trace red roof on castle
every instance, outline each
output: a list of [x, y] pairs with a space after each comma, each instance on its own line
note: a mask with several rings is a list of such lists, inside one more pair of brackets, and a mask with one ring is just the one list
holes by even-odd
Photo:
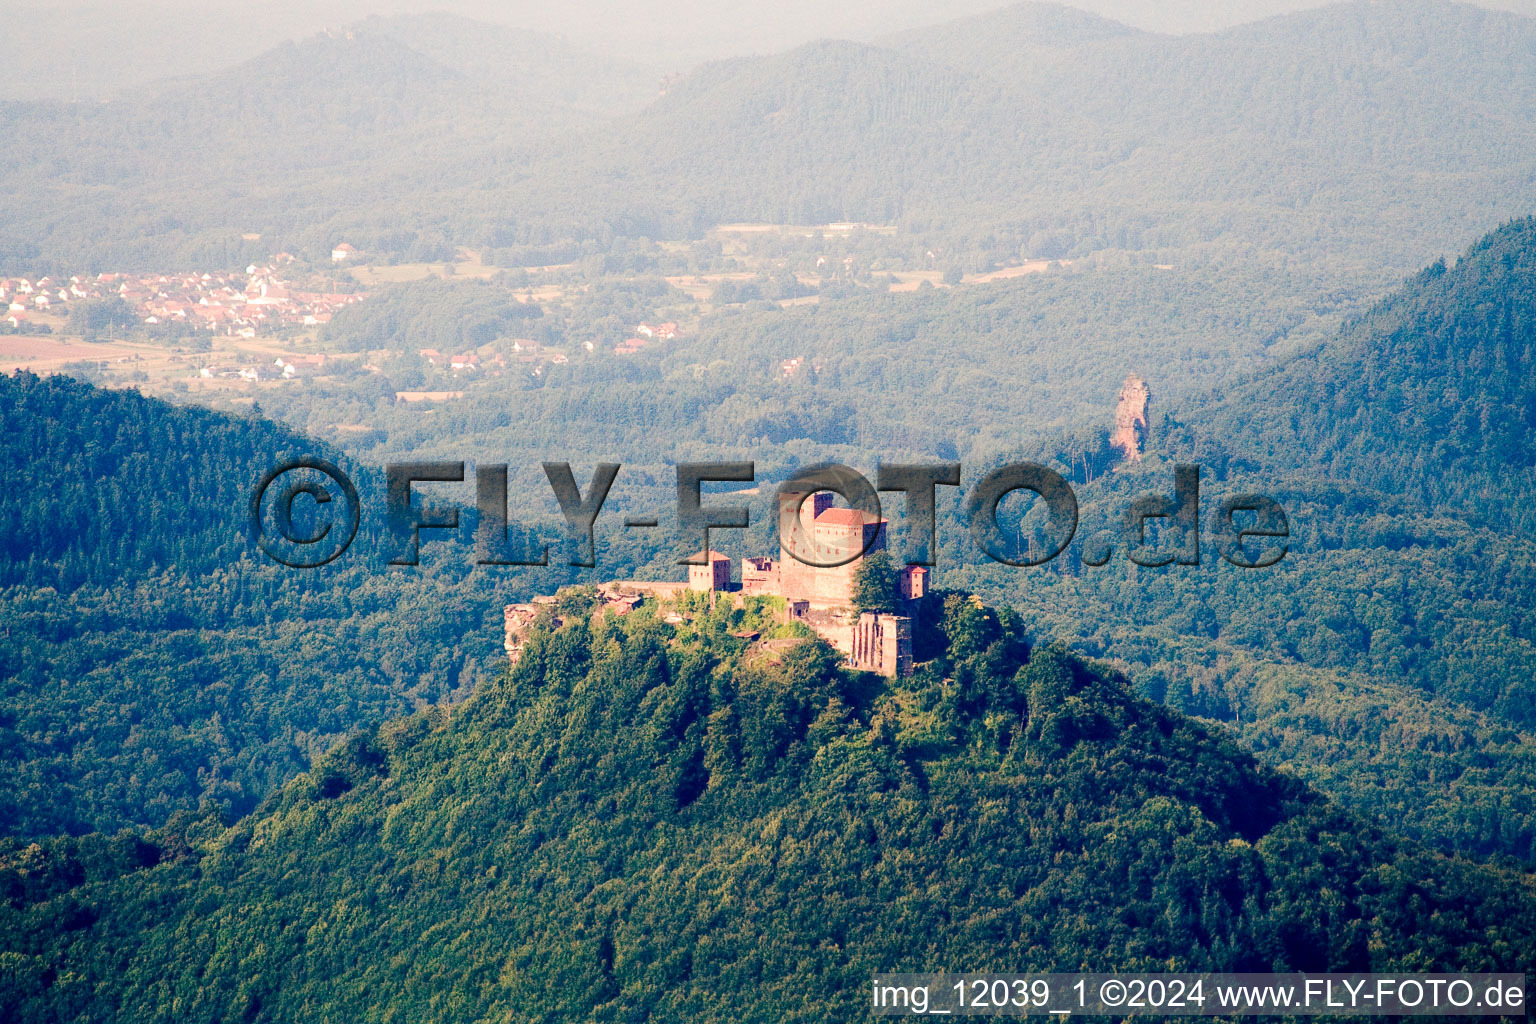
[[692, 557], [695, 559], [704, 558], [710, 563], [721, 561], [730, 561], [729, 557], [713, 550], [696, 552]]
[[857, 509], [832, 507], [824, 510], [816, 517], [815, 522], [821, 524], [844, 526], [860, 526], [883, 521], [881, 517], [874, 516]]

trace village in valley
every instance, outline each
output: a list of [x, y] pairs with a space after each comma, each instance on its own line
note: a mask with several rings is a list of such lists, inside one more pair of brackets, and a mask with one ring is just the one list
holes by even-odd
[[[188, 392], [215, 402], [305, 378], [383, 375], [382, 363], [400, 351], [349, 350], [328, 326], [345, 309], [414, 282], [497, 282], [512, 302], [585, 317], [580, 305], [597, 283], [651, 280], [663, 288], [650, 312], [615, 328], [610, 317], [571, 338], [506, 336], [454, 349], [428, 343], [406, 349], [430, 379], [401, 385], [398, 401], [451, 401], [477, 378], [519, 374], [536, 379], [575, 358], [633, 358], [696, 332], [702, 318], [728, 305], [757, 302], [783, 307], [815, 303], [823, 290], [852, 284], [895, 291], [987, 283], [1050, 270], [1052, 261], [1036, 260], [961, 276], [939, 271], [932, 251], [898, 256], [905, 244], [888, 225], [831, 224], [805, 228], [782, 225], [720, 225], [700, 243], [652, 243], [646, 270], [623, 270], [608, 259], [595, 271], [594, 258], [547, 265], [494, 266], [485, 253], [460, 248], [451, 261], [404, 264], [368, 253], [346, 240], [307, 259], [283, 251], [239, 271], [57, 273], [0, 278], [0, 371], [64, 372], [157, 393]], [[803, 356], [784, 360], [776, 372], [785, 378], [819, 370], [819, 361]]]
[[[0, 278], [0, 300], [6, 304], [5, 324], [20, 334], [29, 326], [52, 325], [59, 316], [67, 316], [73, 303], [119, 299], [144, 326], [181, 326], [191, 330], [249, 338], [296, 328], [315, 327], [329, 322], [338, 309], [367, 297], [363, 291], [308, 290], [285, 279], [284, 268], [296, 262], [293, 256], [281, 252], [264, 266], [248, 265], [243, 274], [202, 272], [170, 274], [136, 273], [103, 273], [58, 280], [46, 275], [34, 280], [23, 278]], [[339, 287], [340, 282], [333, 280], [324, 283]]]
[[[288, 352], [279, 341], [313, 334], [343, 308], [368, 298], [346, 274], [322, 274], [298, 267], [294, 256], [281, 252], [262, 265], [248, 265], [242, 273], [203, 271], [176, 273], [112, 272], [84, 275], [0, 278], [0, 303], [6, 310], [0, 325], [0, 369], [30, 368], [42, 372], [79, 369], [114, 371], [135, 382], [148, 382], [150, 369], [160, 376], [252, 382], [288, 378], [322, 369], [326, 355]], [[338, 247], [335, 260], [342, 263], [350, 254]]]
[[[281, 252], [262, 265], [248, 265], [243, 272], [128, 273], [0, 278], [0, 371], [73, 372], [87, 370], [140, 385], [178, 381], [194, 390], [212, 385], [236, 386], [346, 373], [379, 373], [378, 358], [387, 353], [326, 351], [323, 329], [341, 309], [366, 300], [374, 291], [361, 289], [358, 281], [374, 279], [379, 287], [468, 271], [466, 277], [486, 279], [499, 271], [482, 266], [474, 253], [462, 252], [463, 264], [348, 266], [363, 257], [357, 248], [344, 242], [331, 251], [331, 274], [300, 266], [294, 256]], [[563, 365], [571, 358], [564, 349], [527, 338], [508, 338], [460, 351], [425, 347], [414, 350], [422, 365], [468, 381], [476, 375], [497, 376], [518, 366], [531, 377], [542, 376], [546, 365]], [[649, 346], [679, 339], [683, 332], [675, 320], [642, 321], [602, 350], [620, 356], [634, 355]], [[546, 287], [517, 296], [520, 302], [559, 299], [564, 289]], [[441, 400], [457, 392], [405, 391], [396, 396], [402, 401]], [[97, 325], [77, 313], [84, 307], [93, 307]], [[588, 354], [601, 350], [589, 340], [578, 347]]]

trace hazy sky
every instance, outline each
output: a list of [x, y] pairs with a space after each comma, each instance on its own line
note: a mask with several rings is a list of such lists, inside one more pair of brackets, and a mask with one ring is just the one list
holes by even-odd
[[[702, 60], [745, 53], [775, 51], [818, 37], [865, 38], [1006, 6], [1001, 0], [844, 0], [775, 0], [769, 3], [727, 3], [711, 0], [301, 0], [254, 3], [235, 0], [0, 0], [0, 24], [6, 27], [5, 60], [0, 61], [0, 98], [57, 97], [87, 99], [157, 78], [228, 67], [284, 40], [353, 22], [370, 15], [439, 9], [562, 35], [654, 65], [659, 73], [685, 70]], [[1074, 5], [1146, 29], [1177, 32], [1211, 30], [1283, 12], [1322, 5], [1318, 0], [1067, 0]], [[1484, 5], [1536, 16], [1536, 0], [1482, 0]]]

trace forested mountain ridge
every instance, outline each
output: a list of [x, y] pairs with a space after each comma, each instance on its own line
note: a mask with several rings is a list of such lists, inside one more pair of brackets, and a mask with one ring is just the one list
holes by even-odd
[[1220, 446], [1242, 465], [1257, 469], [1313, 473], [1395, 497], [1419, 501], [1428, 510], [1451, 511], [1470, 522], [1527, 531], [1536, 521], [1529, 499], [1536, 490], [1536, 269], [1536, 218], [1526, 217], [1508, 223], [1470, 246], [1452, 268], [1437, 260], [1333, 341], [1228, 390], [1190, 418], [1188, 430], [1171, 432], [1169, 451], [1182, 444]]
[[879, 37], [875, 45], [961, 69], [998, 82], [1066, 92], [1049, 84], [1059, 75], [1074, 74], [1071, 63], [1082, 60], [1098, 61], [1106, 50], [1118, 45], [1129, 49], [1146, 44], [1153, 36], [1114, 20], [1073, 7], [1045, 2], [1020, 2], [991, 11]]
[[369, 17], [353, 28], [357, 33], [382, 32], [443, 65], [453, 69], [499, 97], [532, 108], [545, 107], [611, 115], [632, 110], [655, 98], [661, 74], [678, 69], [649, 67], [612, 54], [593, 53], [556, 36], [483, 22], [442, 11], [427, 13]]
[[[324, 258], [345, 228], [324, 226], [342, 209], [351, 214], [354, 239], [377, 251], [432, 257], [452, 254], [452, 245], [421, 207], [404, 223], [381, 212], [410, 192], [435, 195], [472, 185], [485, 166], [524, 158], [552, 135], [635, 106], [655, 95], [655, 78], [628, 61], [591, 54], [537, 33], [517, 33], [445, 14], [371, 19], [355, 27], [286, 42], [227, 70], [153, 83], [105, 103], [0, 102], [0, 130], [13, 142], [0, 162], [0, 175], [12, 183], [2, 204], [8, 217], [28, 218], [45, 207], [69, 211], [50, 226], [37, 222], [0, 246], [0, 255], [22, 261], [59, 260], [77, 271], [82, 252], [107, 240], [92, 263], [98, 269], [242, 266], [285, 247]], [[242, 234], [264, 235], [261, 245], [242, 243]]]
[[[1123, 550], [1103, 569], [1062, 562], [1019, 587], [1019, 571], [978, 562], [950, 579], [999, 599], [1007, 594], [1042, 636], [1062, 639], [1080, 651], [1117, 660], [1145, 692], [1192, 712], [1234, 723], [1250, 743], [1358, 809], [1447, 848], [1531, 860], [1536, 854], [1536, 551], [1529, 537], [1536, 389], [1536, 221], [1522, 217], [1477, 241], [1451, 267], [1437, 261], [1324, 343], [1204, 396], [1176, 397], [1155, 413], [1145, 462], [1080, 483], [1082, 539], [1115, 525], [1136, 493], [1172, 491], [1172, 463], [1200, 464], [1205, 529], [1221, 496], [1243, 491], [1270, 494], [1286, 508], [1290, 531], [1286, 559], [1261, 571], [1222, 564], [1206, 538], [1201, 566], [1149, 569], [1126, 565]], [[1064, 469], [1073, 456], [1059, 446], [1043, 448]]]
[[0, 505], [5, 531], [0, 546], [0, 585], [48, 586], [67, 592], [87, 583], [110, 584], [127, 575], [150, 574], [176, 567], [198, 574], [235, 562], [249, 548], [240, 512], [260, 475], [283, 458], [315, 452], [316, 445], [280, 425], [258, 417], [237, 418], [194, 407], [176, 408], [132, 391], [106, 391], [64, 376], [0, 375], [0, 428], [8, 442], [0, 451], [0, 470], [12, 484]]
[[1220, 733], [1132, 695], [1121, 683], [1056, 649], [1029, 651], [1017, 620], [953, 595], [933, 623], [940, 657], [909, 680], [887, 681], [840, 672], [831, 651], [814, 639], [767, 659], [730, 635], [772, 609], [692, 606], [691, 619], [673, 628], [646, 611], [589, 622], [579, 594], [561, 606], [573, 623], [535, 635], [517, 668], [451, 711], [419, 714], [354, 740], [234, 829], [134, 856], [86, 844], [6, 853], [0, 930], [10, 963], [5, 998], [31, 1019], [351, 1019], [382, 1006], [421, 1020], [479, 1019], [511, 1012], [537, 1019], [631, 1020], [636, 1011], [670, 1019], [845, 1020], [860, 1007], [872, 971], [964, 969], [1351, 970], [1520, 969], [1536, 951], [1536, 900], [1522, 878], [1430, 853], [1353, 821], [1294, 781], [1261, 767]]
[[[945, 26], [901, 37], [897, 49], [822, 41], [770, 56], [721, 61], [698, 69], [623, 126], [590, 132], [581, 145], [558, 147], [526, 169], [490, 173], [532, 213], [566, 204], [539, 186], [547, 177], [581, 181], [586, 216], [601, 215], [621, 234], [673, 237], [717, 222], [877, 221], [945, 236], [1064, 231], [1070, 251], [1193, 247], [1219, 239], [1287, 252], [1407, 265], [1424, 251], [1455, 245], [1514, 205], [1531, 173], [1536, 101], [1525, 55], [1536, 46], [1536, 20], [1426, 0], [1404, 14], [1390, 5], [1356, 4], [1302, 13], [1191, 40], [1078, 26], [1040, 32], [1062, 16], [974, 18], [975, 32]], [[987, 59], [999, 40], [1011, 45], [1014, 64]], [[1035, 40], [1075, 40], [1063, 52]]]
[[[1160, 36], [1110, 30], [1047, 4], [1026, 4], [883, 40], [892, 49], [961, 69], [1003, 85], [1021, 86], [1048, 104], [1154, 147], [1224, 133], [1300, 146], [1325, 145], [1336, 165], [1409, 163], [1426, 171], [1456, 171], [1475, 164], [1530, 166], [1529, 112], [1536, 101], [1536, 35], [1530, 18], [1437, 0], [1350, 1], [1207, 34]], [[1073, 64], [1071, 75], [1051, 59], [1056, 53]], [[1459, 122], [1457, 133], [1440, 130]]]

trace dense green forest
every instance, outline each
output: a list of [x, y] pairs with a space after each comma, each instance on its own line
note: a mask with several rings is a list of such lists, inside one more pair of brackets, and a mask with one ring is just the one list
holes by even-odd
[[[872, 471], [878, 458], [963, 458], [969, 482], [1008, 457], [1054, 462], [1077, 484], [1084, 506], [1078, 544], [1045, 570], [1016, 570], [982, 562], [959, 521], [959, 493], [941, 489], [941, 565], [953, 582], [1021, 608], [1031, 634], [1114, 660], [1148, 696], [1237, 727], [1259, 751], [1352, 806], [1444, 849], [1531, 861], [1534, 846], [1532, 548], [1509, 524], [1521, 522], [1520, 438], [1528, 435], [1532, 388], [1529, 358], [1533, 226], [1520, 220], [1476, 245], [1450, 268], [1431, 267], [1373, 310], [1321, 292], [1308, 304], [1285, 297], [1316, 283], [1305, 277], [1250, 294], [1249, 319], [1221, 326], [1251, 279], [1215, 268], [1189, 272], [1213, 298], [1178, 315], [1184, 284], [1157, 268], [1042, 275], [985, 290], [849, 295], [797, 310], [731, 307], [661, 353], [550, 366], [546, 379], [500, 378], [426, 417], [368, 377], [272, 393], [272, 412], [318, 434], [337, 421], [372, 427], [365, 456], [468, 458], [510, 463], [514, 520], [547, 527], [558, 514], [538, 462], [570, 458], [583, 481], [596, 461], [625, 463], [605, 514], [673, 514], [672, 462], [687, 458], [754, 458], [764, 495], [794, 468], [833, 457]], [[8, 746], [22, 797], [16, 835], [163, 821], [214, 791], [237, 814], [357, 722], [466, 691], [495, 659], [498, 599], [548, 590], [570, 570], [473, 572], [468, 546], [429, 545], [427, 576], [381, 575], [360, 552], [313, 579], [250, 562], [232, 517], [263, 453], [302, 449], [308, 442], [259, 422], [20, 378], [9, 385], [12, 472], [38, 482], [7, 499], [13, 549], [5, 568], [14, 652]], [[1132, 573], [1120, 558], [1101, 570], [1083, 566], [1080, 549], [1138, 492], [1168, 489], [1174, 460], [1202, 463], [1209, 498], [1249, 487], [1273, 494], [1291, 512], [1292, 556], [1273, 569], [1250, 573], [1220, 564]], [[442, 281], [336, 322], [334, 339], [397, 348], [403, 375], [414, 335], [437, 327], [521, 331], [564, 344], [601, 318], [638, 319], [668, 295], [644, 285], [596, 287], [582, 309], [531, 310], [503, 285]], [[1153, 443], [1141, 468], [1118, 467], [1105, 427], [1116, 381], [1132, 368], [1155, 380]], [[669, 545], [599, 524], [599, 577], [677, 575]], [[354, 713], [226, 698], [184, 685], [229, 670], [263, 692], [316, 693]], [[95, 737], [65, 725], [80, 714], [121, 729], [103, 697], [130, 705], [149, 679], [157, 692], [199, 695], [159, 704], [152, 722]], [[325, 623], [345, 638], [327, 659], [247, 654], [265, 628], [312, 652]], [[752, 530], [717, 541], [736, 556], [774, 550], [770, 516], [761, 497]], [[134, 756], [182, 733], [187, 761], [133, 775]], [[47, 490], [30, 451], [55, 450], [70, 469]], [[779, 359], [816, 352], [820, 371], [782, 379]], [[191, 480], [141, 453], [187, 448]], [[190, 527], [174, 536], [154, 526], [167, 507]], [[1338, 740], [1342, 721], [1362, 721], [1359, 742]], [[390, 618], [396, 608], [420, 607], [426, 618]], [[1311, 395], [1302, 413], [1287, 412], [1295, 394]], [[1025, 367], [1022, 387], [998, 388]], [[1266, 365], [1247, 381], [1233, 368]], [[1348, 329], [1325, 341], [1342, 312]]]
[[[1334, 336], [1342, 319], [1367, 308], [1353, 289], [1343, 289], [1328, 275], [1279, 259], [1230, 264], [1207, 258], [1168, 271], [1143, 263], [1067, 268], [984, 286], [890, 294], [881, 286], [853, 285], [812, 305], [785, 308], [758, 302], [717, 307], [682, 338], [619, 360], [610, 344], [678, 300], [660, 278], [598, 279], [570, 305], [530, 310], [515, 286], [447, 280], [400, 286], [345, 310], [327, 327], [324, 343], [338, 349], [381, 348], [381, 375], [340, 376], [262, 395], [267, 413], [313, 436], [327, 438], [372, 462], [407, 453], [505, 459], [541, 488], [537, 462], [545, 456], [620, 461], [660, 483], [653, 497], [663, 501], [671, 464], [686, 451], [717, 458], [753, 457], [763, 469], [831, 457], [872, 470], [871, 457], [989, 458], [1017, 450], [1021, 438], [1056, 440], [1065, 431], [1108, 460], [1106, 415], [1127, 372], [1154, 378], [1160, 403], [1191, 400]], [[430, 366], [416, 353], [429, 342], [483, 341], [478, 329], [491, 324], [569, 354], [569, 362], [478, 380]], [[396, 388], [463, 389], [464, 398], [426, 410], [393, 400]], [[807, 371], [785, 378], [780, 364], [798, 357], [808, 361]], [[336, 430], [337, 423], [370, 428], [364, 438]]]
[[1479, 525], [1494, 525], [1527, 536], [1535, 522], [1531, 498], [1536, 479], [1536, 450], [1529, 441], [1536, 426], [1536, 218], [1512, 221], [1469, 247], [1451, 270], [1437, 260], [1350, 328], [1340, 339], [1264, 373], [1205, 407], [1187, 430], [1170, 432], [1168, 448], [1208, 451], [1218, 443], [1261, 470], [1289, 466], [1364, 490], [1396, 496]]
[[364, 530], [346, 559], [307, 573], [275, 565], [253, 547], [246, 533], [246, 504], [260, 476], [290, 454], [335, 454], [268, 421], [171, 406], [128, 392], [98, 390], [66, 378], [0, 377], [0, 423], [8, 442], [0, 451], [10, 483], [0, 508], [7, 535], [0, 562], [0, 834], [27, 837], [163, 824], [179, 814], [241, 815], [359, 726], [465, 694], [498, 669], [500, 608], [506, 601], [567, 578], [558, 561], [538, 584], [506, 574], [474, 574], [471, 547], [407, 572], [387, 572], [375, 522], [382, 505], [382, 480], [351, 463], [365, 502]]
[[431, 709], [354, 738], [233, 829], [162, 833], [136, 847], [94, 838], [9, 850], [0, 859], [6, 1002], [32, 1021], [129, 1017], [142, 1020], [589, 1019], [845, 1020], [859, 1011], [871, 971], [936, 969], [1349, 970], [1523, 969], [1536, 951], [1536, 903], [1526, 878], [1431, 852], [1354, 820], [1299, 783], [1261, 766], [1225, 734], [1137, 696], [1119, 679], [1056, 648], [1030, 650], [1019, 618], [955, 594], [942, 598], [925, 627], [938, 656], [907, 681], [845, 673], [817, 639], [774, 653], [733, 636], [772, 611], [695, 603], [691, 619], [672, 627], [647, 610], [592, 619], [574, 593], [560, 606], [568, 624], [535, 635], [518, 667], [449, 711]]
[[1139, 569], [1118, 558], [1101, 570], [1066, 559], [1018, 587], [1018, 572], [976, 562], [952, 578], [998, 599], [1007, 596], [1044, 635], [1120, 662], [1145, 692], [1198, 714], [1234, 723], [1253, 744], [1333, 792], [1434, 843], [1531, 860], [1536, 845], [1536, 794], [1530, 783], [1536, 711], [1536, 643], [1531, 598], [1536, 591], [1536, 550], [1529, 541], [1530, 435], [1536, 413], [1536, 374], [1530, 328], [1536, 309], [1536, 221], [1524, 218], [1475, 243], [1451, 268], [1437, 262], [1350, 325], [1338, 338], [1159, 416], [1146, 462], [1082, 486], [1084, 539], [1108, 527], [1137, 492], [1170, 492], [1174, 461], [1202, 464], [1208, 516], [1218, 495], [1249, 490], [1272, 494], [1286, 507], [1291, 524], [1290, 553], [1278, 567], [1250, 573], [1208, 558], [1199, 568]]

